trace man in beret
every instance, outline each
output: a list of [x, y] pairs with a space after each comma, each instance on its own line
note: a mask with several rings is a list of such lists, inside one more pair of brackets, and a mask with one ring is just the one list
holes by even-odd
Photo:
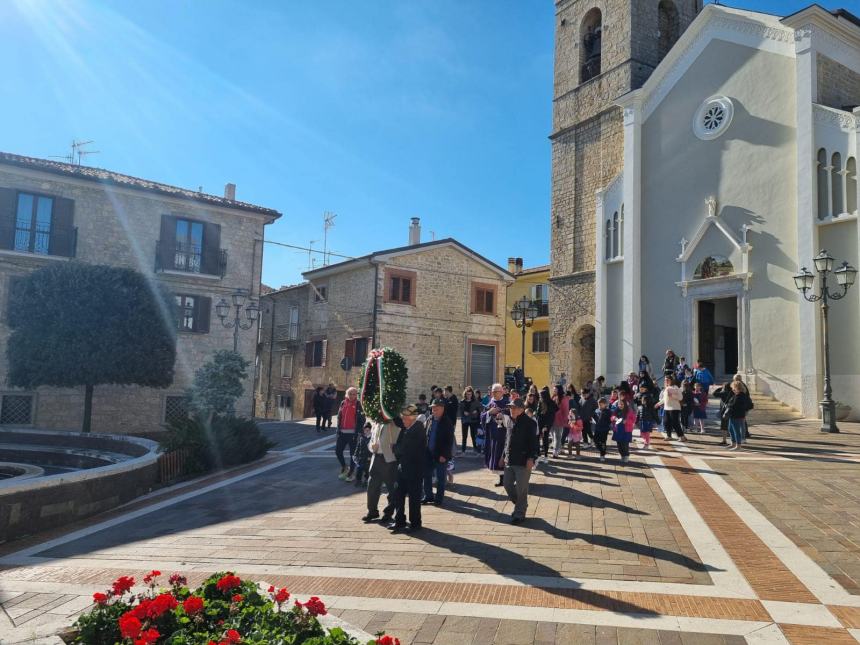
[[[448, 462], [451, 460], [455, 435], [454, 426], [446, 412], [446, 399], [434, 399], [431, 405], [431, 418], [428, 428], [428, 437], [426, 453], [426, 463], [424, 475], [424, 494], [423, 503], [441, 505], [444, 497]], [[434, 497], [432, 481], [435, 473], [436, 479], [436, 492]]]
[[[426, 460], [427, 440], [425, 424], [418, 420], [419, 414], [416, 405], [410, 404], [401, 409], [402, 429], [393, 448], [398, 461], [397, 482], [394, 495], [395, 519], [388, 527], [391, 531], [412, 533], [421, 529], [421, 509], [422, 487]], [[409, 524], [407, 529], [405, 506], [407, 495], [409, 499]]]
[[528, 488], [530, 476], [536, 460], [539, 454], [539, 440], [534, 428], [534, 422], [524, 412], [525, 405], [522, 399], [514, 399], [510, 405], [510, 412], [513, 422], [513, 426], [507, 437], [504, 454], [505, 469], [503, 477], [503, 483], [510, 500], [514, 503], [514, 510], [512, 516], [512, 523], [517, 524], [521, 523], [525, 520], [528, 503]]

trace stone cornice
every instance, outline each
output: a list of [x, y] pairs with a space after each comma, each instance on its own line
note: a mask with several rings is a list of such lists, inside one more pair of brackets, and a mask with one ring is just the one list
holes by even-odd
[[821, 105], [814, 104], [813, 109], [814, 122], [829, 125], [833, 125], [847, 132], [851, 132], [860, 128], [860, 119], [851, 113]]

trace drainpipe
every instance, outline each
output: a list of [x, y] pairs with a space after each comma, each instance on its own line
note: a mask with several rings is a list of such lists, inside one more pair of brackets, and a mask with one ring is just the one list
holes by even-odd
[[371, 349], [376, 348], [377, 342], [377, 308], [378, 286], [379, 263], [374, 263], [375, 270], [374, 277], [375, 277], [374, 282], [373, 309], [372, 314], [372, 336]]

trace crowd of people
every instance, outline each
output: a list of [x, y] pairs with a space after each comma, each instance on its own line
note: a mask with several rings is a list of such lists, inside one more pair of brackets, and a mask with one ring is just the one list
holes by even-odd
[[[628, 463], [635, 430], [638, 426], [640, 443], [636, 449], [650, 450], [652, 432], [662, 429], [665, 439], [684, 441], [688, 432], [704, 433], [710, 397], [718, 399], [722, 445], [737, 451], [750, 435], [745, 418], [754, 405], [740, 375], [716, 388], [713, 375], [701, 361], [690, 367], [684, 358], [667, 349], [660, 376], [655, 375], [648, 357], [640, 357], [638, 370], [616, 385], [608, 387], [603, 376], [584, 384], [581, 390], [562, 382], [539, 389], [534, 384], [523, 382], [523, 390], [496, 382], [484, 394], [468, 385], [458, 400], [451, 386], [431, 388], [432, 399], [421, 393], [416, 403], [405, 405], [391, 423], [371, 425], [364, 417], [356, 388], [349, 388], [338, 411], [336, 453], [340, 466], [340, 478], [367, 489], [367, 514], [361, 519], [365, 522], [381, 522], [394, 532], [414, 532], [422, 529], [421, 505], [443, 506], [447, 486], [453, 482], [454, 460], [470, 452], [483, 457], [485, 468], [499, 478], [493, 484], [504, 489], [514, 506], [511, 521], [516, 524], [525, 521], [528, 504], [528, 486], [533, 469], [558, 457], [583, 458], [583, 451], [592, 450], [601, 462], [605, 461], [612, 441], [622, 466]], [[379, 505], [383, 484], [387, 492], [387, 503], [380, 514]], [[460, 442], [455, 435], [458, 421], [460, 426]], [[317, 393], [326, 396], [320, 387]]]

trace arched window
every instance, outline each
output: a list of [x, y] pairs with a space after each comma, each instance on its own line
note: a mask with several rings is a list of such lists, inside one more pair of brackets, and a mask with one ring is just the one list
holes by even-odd
[[835, 217], [843, 213], [843, 207], [844, 203], [843, 196], [843, 184], [841, 170], [842, 170], [841, 155], [839, 152], [834, 152], [832, 156], [831, 181], [832, 205], [832, 215]]
[[849, 157], [846, 164], [846, 211], [849, 213], [857, 213], [857, 195], [858, 187], [857, 178], [856, 159], [853, 157]]
[[601, 50], [602, 28], [602, 15], [599, 9], [593, 8], [585, 15], [580, 29], [581, 47], [580, 63], [581, 67], [580, 82], [583, 83], [601, 74]]
[[696, 268], [694, 274], [694, 279], [705, 279], [726, 276], [734, 273], [734, 269], [732, 263], [726, 257], [717, 255], [718, 256], [707, 256]]
[[605, 259], [608, 260], [612, 258], [612, 224], [610, 219], [606, 219], [605, 224], [604, 240], [605, 252]]
[[661, 0], [658, 7], [658, 62], [662, 60], [677, 41], [679, 36], [680, 24], [679, 15], [675, 3], [671, 0]]
[[619, 232], [620, 234], [619, 217], [617, 210], [613, 215], [612, 223], [612, 235], [613, 257], [617, 257], [620, 255], [619, 244]]
[[624, 205], [622, 204], [620, 213], [619, 226], [619, 246], [617, 252], [617, 256], [623, 256], [624, 252]]
[[823, 219], [827, 218], [830, 212], [829, 195], [829, 178], [827, 154], [826, 149], [822, 148], [818, 151], [817, 158], [817, 192], [818, 218]]

